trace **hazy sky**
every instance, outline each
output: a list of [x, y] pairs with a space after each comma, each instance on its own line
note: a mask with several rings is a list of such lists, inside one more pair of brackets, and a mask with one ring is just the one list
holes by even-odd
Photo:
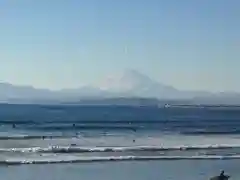
[[75, 87], [90, 83], [95, 83], [107, 76], [128, 69], [134, 69], [146, 74], [157, 81], [183, 89], [199, 89], [215, 91], [229, 90], [240, 91], [240, 0], [234, 0], [112, 0], [0, 0], [0, 81], [18, 84], [32, 85], [36, 87], [60, 88]]

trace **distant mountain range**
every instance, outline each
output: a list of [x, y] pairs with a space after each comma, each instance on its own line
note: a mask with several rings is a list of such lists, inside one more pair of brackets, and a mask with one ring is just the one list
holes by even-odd
[[90, 103], [103, 101], [103, 99], [114, 99], [112, 102], [113, 104], [118, 102], [121, 100], [122, 105], [128, 99], [137, 98], [142, 99], [157, 99], [161, 101], [169, 101], [190, 102], [194, 104], [240, 104], [240, 93], [222, 92], [224, 93], [213, 93], [202, 91], [182, 91], [170, 86], [165, 85], [151, 79], [149, 77], [134, 70], [128, 70], [123, 73], [119, 75], [114, 77], [108, 78], [101, 83], [97, 86], [86, 86], [76, 89], [65, 89], [57, 91], [53, 91], [46, 89], [37, 89], [33, 87], [29, 86], [16, 86], [11, 84], [5, 83], [0, 83], [0, 102], [5, 103], [64, 103], [69, 102], [76, 103], [81, 102]]

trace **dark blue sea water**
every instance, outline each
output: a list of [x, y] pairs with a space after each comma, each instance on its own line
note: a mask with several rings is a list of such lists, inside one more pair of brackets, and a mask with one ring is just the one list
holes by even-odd
[[[101, 170], [105, 179], [117, 179], [114, 176], [114, 167], [120, 167], [120, 174], [125, 174], [121, 179], [160, 179], [155, 176], [161, 176], [154, 171], [163, 173], [162, 179], [178, 179], [179, 167], [184, 164], [186, 169], [182, 169], [182, 173], [187, 175], [187, 171], [191, 168], [191, 176], [184, 178], [189, 180], [192, 175], [196, 179], [202, 179], [220, 171], [222, 167], [235, 175], [235, 178], [239, 176], [233, 165], [239, 164], [240, 154], [240, 108], [232, 107], [172, 107], [168, 108], [148, 107], [106, 106], [34, 105], [10, 105], [2, 104], [0, 107], [0, 163], [2, 167], [1, 171], [7, 173], [14, 169], [21, 174], [17, 179], [33, 179], [29, 177], [34, 176], [42, 172], [37, 168], [42, 168], [45, 172], [50, 174], [44, 179], [62, 179], [58, 177], [71, 177], [71, 179], [93, 179], [93, 172], [100, 172], [99, 168], [106, 168]], [[62, 176], [50, 173], [55, 170], [59, 172]], [[149, 176], [140, 175], [136, 174], [139, 169], [139, 173], [149, 174]], [[27, 171], [28, 176], [23, 176], [20, 172]], [[14, 179], [10, 172], [6, 179]], [[129, 173], [129, 168], [132, 169], [134, 174]], [[124, 170], [125, 165], [130, 167]], [[208, 165], [215, 163], [214, 167]], [[194, 169], [193, 164], [195, 164], [197, 169]]]

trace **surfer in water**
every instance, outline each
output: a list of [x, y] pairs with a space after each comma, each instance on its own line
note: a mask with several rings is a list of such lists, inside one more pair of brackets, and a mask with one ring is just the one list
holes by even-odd
[[219, 178], [219, 180], [226, 180], [230, 178], [230, 176], [224, 174], [224, 171], [221, 171]]
[[231, 177], [229, 176], [224, 174], [224, 171], [221, 171], [220, 175], [218, 176], [213, 177], [209, 180], [227, 180]]
[[225, 178], [224, 171], [221, 171], [219, 178], [219, 180], [224, 180]]

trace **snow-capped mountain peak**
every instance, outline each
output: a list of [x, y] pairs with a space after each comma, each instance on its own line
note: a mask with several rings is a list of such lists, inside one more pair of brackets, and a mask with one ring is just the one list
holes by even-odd
[[143, 74], [135, 70], [127, 70], [122, 73], [117, 74], [109, 77], [105, 80], [99, 85], [99, 89], [110, 92], [119, 93], [124, 96], [133, 96], [152, 97], [161, 97], [163, 96], [168, 97], [174, 93], [176, 94], [178, 91], [172, 87], [163, 85]]
[[137, 88], [142, 88], [147, 85], [152, 83], [155, 84], [155, 82], [153, 81], [148, 77], [142, 74], [137, 71], [133, 70], [128, 70], [121, 73], [119, 73], [112, 76], [107, 77], [101, 84], [100, 82], [99, 88], [103, 90], [118, 92], [121, 92], [134, 90]]

